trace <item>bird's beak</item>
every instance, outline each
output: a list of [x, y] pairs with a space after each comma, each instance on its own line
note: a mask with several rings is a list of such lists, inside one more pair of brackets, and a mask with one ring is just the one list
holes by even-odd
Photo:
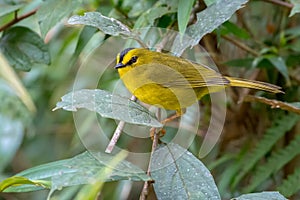
[[118, 63], [114, 68], [116, 69], [125, 67], [126, 66], [122, 63]]

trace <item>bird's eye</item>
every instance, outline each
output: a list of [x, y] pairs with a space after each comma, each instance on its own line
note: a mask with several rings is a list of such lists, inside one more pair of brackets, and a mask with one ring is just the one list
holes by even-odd
[[131, 58], [131, 62], [134, 63], [137, 61], [137, 56], [134, 56]]
[[127, 66], [131, 65], [137, 61], [138, 57], [136, 56], [135, 56], [131, 57], [131, 59], [126, 63], [126, 67]]

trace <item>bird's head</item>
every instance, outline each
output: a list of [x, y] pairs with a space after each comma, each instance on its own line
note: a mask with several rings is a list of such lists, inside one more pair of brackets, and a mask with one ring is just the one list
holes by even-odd
[[149, 63], [151, 59], [151, 55], [148, 53], [151, 53], [151, 51], [147, 49], [139, 48], [128, 48], [124, 50], [117, 55], [117, 61], [115, 67], [116, 70], [117, 68], [121, 76], [128, 71], [138, 66], [140, 66], [144, 64], [148, 64]]

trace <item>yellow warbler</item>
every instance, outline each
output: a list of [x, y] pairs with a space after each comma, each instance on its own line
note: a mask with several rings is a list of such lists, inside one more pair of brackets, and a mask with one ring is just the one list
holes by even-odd
[[117, 63], [115, 67], [118, 71], [120, 77], [129, 91], [137, 97], [142, 102], [164, 108], [170, 110], [175, 110], [181, 114], [181, 110], [191, 105], [208, 93], [216, 92], [230, 86], [257, 89], [275, 93], [282, 93], [281, 87], [268, 83], [225, 76], [206, 66], [192, 62], [188, 60], [163, 53], [155, 52], [142, 48], [127, 48], [117, 55]]

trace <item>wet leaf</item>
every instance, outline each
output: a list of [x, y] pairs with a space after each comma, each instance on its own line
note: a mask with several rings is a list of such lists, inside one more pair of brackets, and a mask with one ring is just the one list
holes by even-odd
[[68, 21], [69, 24], [74, 25], [79, 24], [92, 26], [97, 28], [106, 34], [112, 35], [115, 36], [121, 35], [130, 36], [131, 32], [129, 28], [125, 25], [116, 19], [107, 17], [98, 12], [88, 12], [83, 15], [85, 16], [80, 16], [76, 15], [71, 17]]
[[[97, 199], [101, 190], [105, 182], [95, 181], [95, 183], [87, 185], [86, 185], [80, 189], [79, 193], [76, 196], [75, 200], [90, 199]], [[107, 166], [111, 166], [104, 169], [106, 170], [101, 170], [96, 176], [96, 180], [101, 180], [103, 176], [111, 175], [111, 174], [116, 166], [123, 160], [125, 159], [128, 154], [126, 151], [121, 151], [116, 155], [115, 155], [113, 159], [109, 162]]]
[[162, 145], [156, 149], [151, 160], [151, 177], [155, 180], [154, 187], [158, 199], [206, 199], [217, 200], [221, 199], [213, 178], [209, 170], [205, 167], [201, 161], [185, 149], [176, 144], [170, 143], [167, 145]]
[[154, 127], [160, 127], [163, 125], [158, 122], [154, 116], [145, 108], [139, 104], [125, 97], [120, 96], [116, 94], [113, 94], [107, 91], [97, 89], [93, 90], [84, 89], [67, 94], [62, 97], [62, 101], [57, 103], [55, 110], [61, 108], [70, 111], [77, 111], [78, 108], [85, 108], [91, 111], [94, 111], [98, 113], [103, 117], [111, 118], [127, 122], [128, 123], [143, 125]]
[[[72, 158], [53, 162], [31, 168], [21, 172], [15, 175], [14, 177], [22, 177], [34, 182], [36, 182], [32, 180], [38, 180], [38, 182], [49, 183], [46, 185], [51, 185], [51, 190], [61, 189], [61, 188], [69, 186], [94, 183], [96, 181], [102, 181], [106, 182], [122, 180], [142, 181], [146, 181], [151, 180], [150, 177], [145, 174], [145, 172], [136, 166], [125, 160], [119, 162], [117, 166], [111, 167], [110, 163], [111, 163], [115, 156], [100, 152], [96, 153], [85, 152]], [[33, 185], [28, 185], [24, 183], [24, 184], [18, 186], [10, 187], [6, 186], [5, 192], [24, 192], [38, 190], [43, 188], [39, 186]], [[98, 176], [101, 171], [107, 169], [105, 168], [110, 168], [110, 173], [104, 175], [100, 177]], [[11, 185], [15, 185], [13, 181]], [[7, 184], [7, 179], [5, 180]]]
[[211, 5], [201, 12], [197, 13], [197, 19], [196, 23], [190, 26], [186, 29], [187, 39], [183, 40], [177, 39], [175, 42], [172, 52], [179, 52], [175, 49], [181, 49], [180, 55], [187, 47], [197, 45], [202, 37], [206, 34], [211, 32], [218, 27], [223, 23], [229, 19], [238, 9], [242, 8], [244, 4], [248, 2], [248, 0], [238, 0], [234, 1], [228, 0], [224, 0], [220, 1], [216, 1], [216, 3]]
[[267, 191], [269, 192], [254, 193], [241, 195], [240, 197], [234, 198], [231, 200], [269, 200], [267, 199], [272, 200], [288, 200], [278, 192]]

